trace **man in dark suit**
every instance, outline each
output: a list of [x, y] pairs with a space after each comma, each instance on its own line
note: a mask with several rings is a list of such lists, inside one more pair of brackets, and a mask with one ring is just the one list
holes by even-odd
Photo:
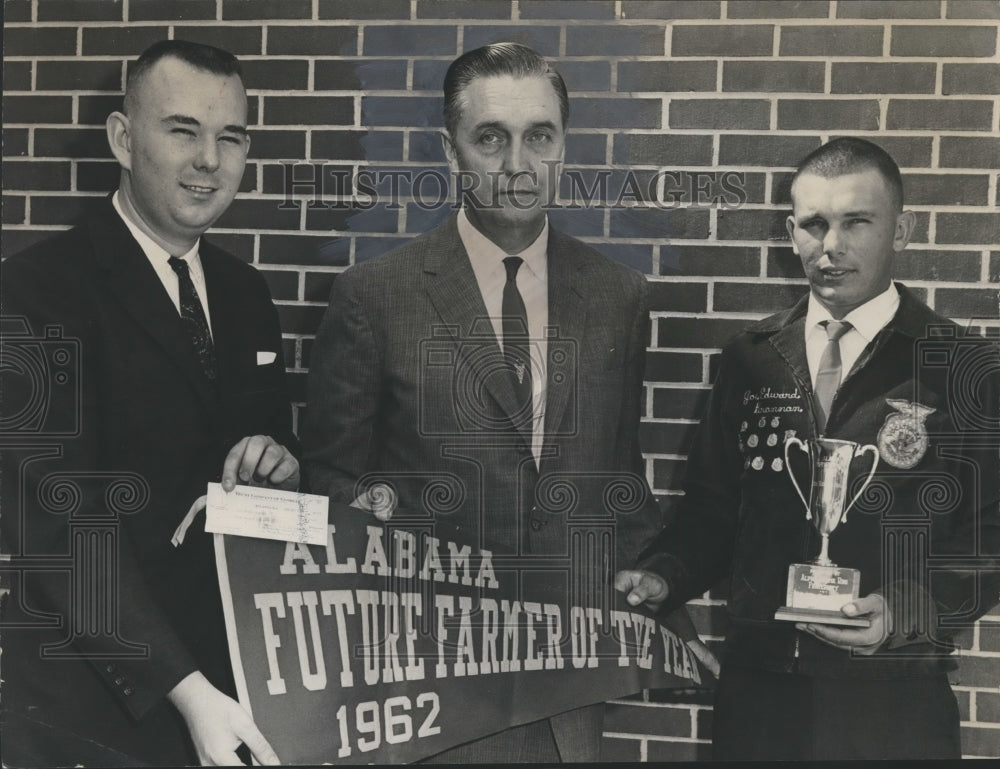
[[[233, 764], [241, 741], [263, 763], [278, 763], [270, 747], [235, 699], [211, 537], [193, 529], [178, 547], [171, 544], [172, 534], [212, 480], [231, 490], [238, 480], [294, 490], [300, 480], [285, 384], [278, 317], [264, 280], [254, 269], [200, 237], [231, 204], [242, 178], [248, 147], [246, 95], [238, 61], [223, 50], [181, 41], [164, 41], [149, 48], [130, 69], [123, 109], [107, 118], [108, 142], [121, 167], [120, 187], [78, 226], [5, 261], [3, 296], [9, 374], [37, 350], [48, 363], [46, 380], [32, 382], [27, 375], [5, 377], [4, 422], [15, 429], [4, 442], [3, 534], [15, 573], [7, 608], [3, 641], [3, 762], [13, 766], [50, 765]], [[41, 396], [41, 417], [29, 407]]]
[[[540, 561], [571, 552], [570, 534], [576, 515], [614, 526], [615, 546], [607, 559], [630, 560], [660, 525], [660, 513], [646, 483], [638, 439], [648, 322], [645, 278], [550, 227], [545, 212], [556, 194], [568, 114], [568, 97], [561, 77], [538, 54], [521, 44], [497, 43], [466, 53], [453, 62], [445, 78], [445, 153], [463, 189], [463, 208], [436, 229], [388, 255], [354, 267], [337, 277], [311, 359], [308, 414], [302, 433], [310, 489], [387, 517], [398, 500], [399, 510], [428, 513], [509, 552]], [[604, 706], [594, 705], [513, 728], [433, 757], [438, 762], [597, 760]], [[388, 488], [388, 509], [371, 491]]]

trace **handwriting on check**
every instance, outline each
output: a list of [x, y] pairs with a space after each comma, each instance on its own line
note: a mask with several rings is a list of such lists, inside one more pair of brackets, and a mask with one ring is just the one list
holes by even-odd
[[226, 493], [218, 483], [208, 483], [206, 530], [208, 532], [320, 545], [325, 544], [328, 512], [328, 497], [285, 491], [260, 487], [238, 486], [231, 492]]

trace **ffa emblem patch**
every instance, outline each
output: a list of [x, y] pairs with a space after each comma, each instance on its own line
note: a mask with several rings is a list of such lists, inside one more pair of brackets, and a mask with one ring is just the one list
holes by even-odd
[[900, 399], [886, 399], [887, 404], [896, 410], [888, 415], [877, 436], [877, 444], [881, 458], [892, 466], [901, 469], [910, 469], [917, 465], [927, 451], [929, 440], [925, 419], [937, 409]]

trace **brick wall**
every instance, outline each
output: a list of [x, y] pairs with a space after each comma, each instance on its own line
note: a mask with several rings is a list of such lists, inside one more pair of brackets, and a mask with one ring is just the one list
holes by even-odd
[[[116, 185], [117, 169], [106, 147], [102, 120], [119, 105], [126, 61], [156, 39], [174, 37], [210, 42], [241, 56], [250, 92], [253, 145], [241, 196], [215, 229], [215, 240], [258, 266], [266, 276], [280, 311], [295, 400], [301, 405], [313, 336], [333, 277], [352, 263], [373, 257], [439, 221], [447, 210], [388, 200], [385, 185], [374, 208], [351, 204], [350, 179], [358, 173], [445, 167], [439, 141], [440, 85], [444, 69], [457, 53], [494, 39], [520, 39], [555, 60], [568, 82], [573, 102], [566, 166], [589, 189], [602, 169], [613, 171], [607, 205], [556, 212], [554, 223], [650, 276], [654, 320], [643, 434], [649, 477], [659, 495], [675, 494], [687, 444], [711, 380], [713, 355], [729, 335], [805, 292], [803, 277], [785, 236], [789, 175], [796, 160], [832, 136], [845, 132], [870, 137], [893, 153], [905, 174], [909, 207], [917, 212], [917, 233], [897, 272], [941, 313], [999, 334], [1000, 228], [996, 212], [1000, 166], [1000, 68], [997, 45], [1000, 3], [990, 0], [795, 1], [484, 0], [5, 0], [3, 88], [3, 254], [7, 255], [74, 222], [88, 203]], [[697, 760], [707, 757], [711, 726], [709, 699], [698, 692], [651, 692], [609, 707], [605, 756], [623, 760]], [[962, 709], [965, 754], [1000, 757], [1000, 611], [963, 636], [963, 668], [953, 679]], [[690, 606], [698, 625], [711, 644], [725, 633], [724, 600], [713, 592]], [[654, 192], [675, 205], [650, 205], [649, 180], [655, 178]], [[724, 194], [725, 179], [738, 180], [736, 197]]]

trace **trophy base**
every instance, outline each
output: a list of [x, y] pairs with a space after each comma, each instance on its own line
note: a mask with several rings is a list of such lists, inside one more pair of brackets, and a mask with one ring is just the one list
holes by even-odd
[[856, 569], [838, 567], [834, 565], [800, 564], [790, 564], [788, 572], [786, 604], [777, 611], [775, 619], [781, 620], [860, 627], [870, 627], [870, 620], [866, 618], [848, 618], [841, 613], [841, 607], [857, 599], [860, 587], [860, 572]]
[[825, 610], [798, 608], [784, 606], [778, 609], [775, 615], [775, 619], [796, 622], [801, 622], [813, 624], [826, 624], [855, 627], [870, 627], [871, 623], [870, 619], [863, 617], [850, 618], [845, 616], [841, 613]]

